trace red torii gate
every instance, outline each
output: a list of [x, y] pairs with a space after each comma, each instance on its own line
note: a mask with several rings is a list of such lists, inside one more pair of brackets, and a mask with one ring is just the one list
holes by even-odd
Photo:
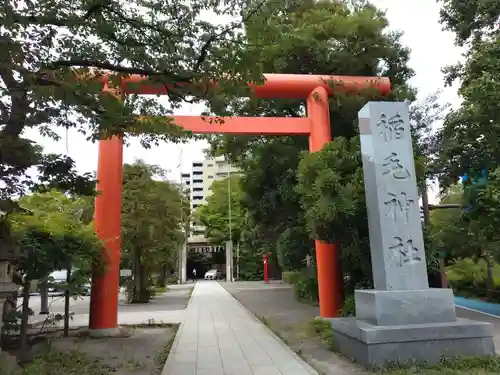
[[[357, 77], [278, 74], [266, 74], [264, 84], [249, 84], [256, 97], [265, 99], [280, 98], [307, 100], [307, 118], [263, 117], [227, 117], [220, 121], [218, 117], [182, 116], [173, 116], [175, 124], [194, 133], [221, 133], [239, 135], [309, 135], [309, 148], [311, 152], [319, 151], [327, 143], [331, 141], [331, 135], [328, 96], [333, 94], [333, 89], [346, 92], [355, 92], [369, 88], [375, 89], [384, 95], [390, 92], [390, 80], [384, 77]], [[119, 137], [99, 141], [97, 177], [98, 181], [97, 189], [100, 193], [95, 201], [95, 230], [104, 243], [108, 262], [105, 274], [93, 276], [91, 296], [90, 329], [104, 331], [117, 329], [121, 220], [122, 186], [123, 143]], [[336, 245], [315, 240], [319, 293], [320, 313], [321, 317], [336, 317], [342, 306], [342, 277], [340, 267], [340, 257]], [[148, 82], [147, 77], [133, 75], [122, 80], [122, 94], [165, 94], [167, 89]]]

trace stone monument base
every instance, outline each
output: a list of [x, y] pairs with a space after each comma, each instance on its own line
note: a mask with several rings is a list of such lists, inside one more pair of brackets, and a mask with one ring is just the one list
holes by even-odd
[[356, 290], [355, 295], [356, 317], [360, 320], [379, 326], [385, 326], [415, 324], [440, 323], [456, 321], [456, 316], [453, 291], [447, 288], [429, 288], [420, 290], [393, 290], [389, 291], [381, 290]]
[[348, 358], [370, 369], [383, 367], [390, 363], [424, 362], [431, 363], [438, 363], [442, 357], [473, 356], [486, 356], [495, 354], [493, 338], [493, 327], [491, 323], [460, 319], [450, 322], [384, 326], [371, 324], [354, 318], [336, 318], [330, 319], [333, 331], [333, 344], [335, 349]]

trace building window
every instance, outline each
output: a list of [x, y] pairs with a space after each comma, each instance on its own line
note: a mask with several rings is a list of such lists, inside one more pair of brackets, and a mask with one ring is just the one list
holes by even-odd
[[193, 162], [192, 165], [194, 167], [203, 167], [203, 163], [195, 162]]
[[193, 192], [202, 192], [203, 190], [203, 188], [195, 187], [194, 189], [193, 187]]
[[208, 179], [213, 179], [214, 176], [212, 175], [208, 175]]
[[197, 204], [193, 204], [193, 209], [195, 209], [199, 207], [201, 205]]
[[190, 185], [190, 181], [186, 181], [186, 183], [185, 181], [186, 185]]
[[195, 235], [204, 235], [204, 231], [202, 230], [194, 230], [193, 233]]
[[228, 173], [226, 172], [220, 172], [216, 174], [218, 177], [224, 177], [228, 176]]
[[193, 176], [196, 175], [201, 175], [204, 173], [201, 171], [193, 171]]
[[203, 200], [203, 196], [193, 196], [193, 200]]
[[207, 167], [213, 167], [213, 165], [214, 164], [211, 163], [207, 164]]
[[180, 176], [182, 176], [182, 178], [188, 178], [191, 176], [189, 175], [191, 174], [187, 173], [188, 174], [184, 173]]
[[193, 183], [203, 183], [203, 180], [201, 179], [196, 179], [198, 180], [193, 180]]

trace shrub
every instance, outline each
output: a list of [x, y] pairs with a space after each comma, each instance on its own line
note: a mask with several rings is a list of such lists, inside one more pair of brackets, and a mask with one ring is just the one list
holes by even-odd
[[[447, 278], [454, 290], [459, 291], [465, 289], [483, 289], [486, 285], [486, 276], [487, 278], [486, 263], [482, 259], [475, 263], [472, 259], [462, 259], [447, 268]], [[495, 265], [493, 269], [493, 275], [496, 282], [500, 277], [500, 266]]]
[[500, 292], [499, 288], [500, 284], [500, 266], [496, 264], [494, 265], [493, 270], [494, 288], [491, 290], [487, 290], [487, 266], [485, 261], [481, 259], [476, 262], [471, 259], [462, 259], [447, 268], [447, 279], [456, 294], [466, 297], [479, 298], [485, 298], [494, 302], [498, 302], [500, 299]]
[[295, 297], [299, 300], [303, 300], [318, 303], [319, 300], [318, 285], [317, 277], [315, 268], [310, 268], [300, 272], [293, 286]]
[[343, 307], [341, 311], [341, 316], [346, 317], [351, 316], [355, 316], [356, 311], [355, 308], [355, 299], [354, 295], [348, 295], [344, 300]]
[[313, 241], [310, 239], [308, 234], [304, 225], [287, 228], [279, 237], [276, 246], [277, 258], [279, 266], [286, 270], [294, 270], [302, 267], [304, 260], [308, 254], [310, 254], [313, 247]]
[[318, 337], [331, 349], [333, 345], [333, 332], [331, 324], [329, 321], [321, 318], [315, 318], [308, 322], [307, 330], [309, 335], [313, 336]]
[[255, 250], [250, 251], [247, 247], [240, 247], [240, 273], [239, 271], [240, 280], [251, 281], [258, 281], [263, 280], [263, 254], [265, 251], [261, 250], [253, 251]]
[[173, 285], [171, 284], [177, 284], [178, 282], [178, 277], [174, 275], [167, 277], [167, 284]]
[[301, 276], [301, 272], [299, 271], [284, 271], [286, 272], [282, 272], [282, 280], [284, 283], [293, 285], [298, 281], [300, 280]]

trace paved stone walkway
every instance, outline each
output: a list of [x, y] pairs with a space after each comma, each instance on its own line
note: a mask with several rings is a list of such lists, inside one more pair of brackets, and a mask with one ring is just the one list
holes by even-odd
[[304, 362], [248, 311], [221, 286], [216, 282], [197, 282], [187, 309], [184, 321], [179, 331], [164, 369], [161, 375], [317, 375], [317, 372]]

